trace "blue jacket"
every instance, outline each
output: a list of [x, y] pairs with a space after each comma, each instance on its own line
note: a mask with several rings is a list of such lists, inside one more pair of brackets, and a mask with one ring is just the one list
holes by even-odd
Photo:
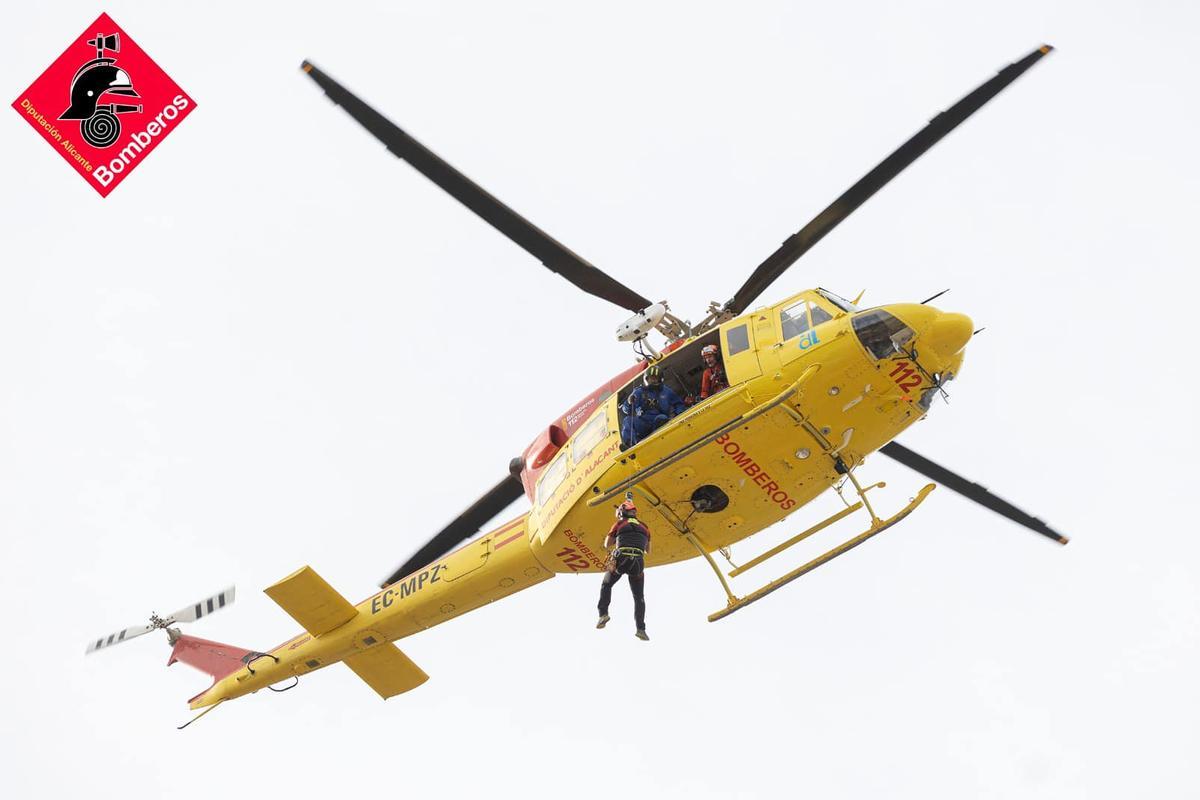
[[671, 418], [685, 410], [685, 405], [678, 395], [663, 383], [656, 393], [644, 385], [636, 387], [627, 397], [621, 409], [625, 414], [639, 417], [643, 415], [653, 417], [661, 414]]

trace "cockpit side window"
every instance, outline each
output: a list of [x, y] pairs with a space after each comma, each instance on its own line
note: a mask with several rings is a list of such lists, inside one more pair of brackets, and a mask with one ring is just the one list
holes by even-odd
[[540, 478], [537, 489], [537, 502], [539, 506], [543, 505], [561, 484], [566, 476], [567, 472], [567, 461], [565, 452], [562, 452], [544, 471]]
[[815, 304], [811, 304], [806, 301], [801, 301], [781, 311], [781, 318], [783, 341], [796, 337], [810, 328], [832, 319], [832, 315], [826, 310]]
[[575, 436], [572, 446], [572, 462], [576, 465], [586, 458], [591, 452], [608, 435], [608, 423], [605, 409], [601, 408], [595, 415]]
[[808, 315], [808, 301], [802, 301], [781, 311], [782, 334], [784, 342], [808, 330], [810, 326]]
[[913, 330], [891, 314], [879, 308], [856, 315], [852, 320], [852, 326], [861, 343], [875, 359], [882, 359], [898, 353], [915, 335]]

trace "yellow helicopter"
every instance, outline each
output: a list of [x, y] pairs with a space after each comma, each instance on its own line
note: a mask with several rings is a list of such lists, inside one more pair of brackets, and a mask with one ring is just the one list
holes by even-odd
[[[697, 557], [707, 560], [724, 593], [724, 605], [707, 617], [712, 622], [738, 611], [896, 524], [921, 504], [935, 486], [928, 483], [895, 512], [879, 512], [881, 483], [868, 483], [858, 474], [867, 456], [877, 451], [1038, 533], [1065, 545], [1067, 538], [994, 494], [893, 441], [905, 429], [924, 416], [961, 368], [965, 348], [975, 331], [968, 316], [936, 310], [927, 301], [866, 308], [819, 287], [800, 292], [769, 306], [748, 310], [757, 297], [806, 251], [901, 171], [1053, 49], [1047, 44], [1005, 68], [928, 123], [762, 262], [728, 302], [711, 304], [704, 319], [693, 325], [613, 279], [513, 211], [309, 62], [301, 68], [338, 104], [389, 149], [575, 286], [635, 313], [616, 332], [638, 352], [640, 361], [598, 387], [540, 431], [499, 482], [384, 580], [380, 591], [354, 605], [306, 566], [264, 590], [304, 631], [270, 651], [255, 651], [181, 634], [175, 625], [201, 618], [233, 602], [232, 588], [164, 617], [91, 641], [88, 653], [157, 629], [166, 630], [173, 649], [169, 664], [180, 660], [212, 675], [213, 685], [189, 701], [192, 709], [206, 708], [262, 689], [285, 690], [309, 673], [342, 661], [384, 699], [411, 690], [428, 678], [393, 642], [564, 573], [601, 572], [609, 567], [605, 543], [616, 503], [635, 500], [654, 530], [654, 549], [646, 557], [647, 568]], [[717, 348], [727, 387], [685, 407], [654, 430], [636, 431], [628, 418], [628, 399], [650, 367], [681, 397], [694, 398], [712, 346]], [[844, 508], [723, 574], [713, 555], [787, 517], [832, 487], [843, 498]], [[729, 582], [809, 537], [854, 514], [863, 518], [856, 535], [755, 590], [736, 595]], [[523, 494], [530, 500], [530, 510], [478, 536], [481, 529]], [[668, 341], [659, 353], [647, 340], [652, 330]]]

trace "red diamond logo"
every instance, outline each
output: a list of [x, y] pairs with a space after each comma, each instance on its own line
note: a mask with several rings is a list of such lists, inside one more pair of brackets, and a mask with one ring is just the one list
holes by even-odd
[[196, 106], [192, 99], [106, 14], [102, 14], [11, 104], [71, 166], [105, 197], [169, 135]]

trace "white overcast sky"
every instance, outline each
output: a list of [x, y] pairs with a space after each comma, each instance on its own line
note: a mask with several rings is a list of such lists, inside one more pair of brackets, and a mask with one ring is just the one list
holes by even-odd
[[[197, 100], [198, 108], [107, 200], [101, 200], [11, 109], [0, 115], [0, 567], [1, 762], [6, 797], [269, 797], [365, 793], [510, 797], [1128, 798], [1190, 798], [1200, 793], [1200, 543], [1195, 536], [1195, 322], [1200, 11], [1186, 2], [780, 3], [19, 3], [3, 14], [8, 104], [104, 9]], [[724, 600], [706, 565], [695, 560], [648, 574], [650, 644], [633, 639], [628, 590], [617, 587], [614, 626], [592, 630], [598, 577], [565, 576], [400, 644], [432, 677], [420, 690], [384, 702], [341, 666], [310, 676], [292, 693], [246, 697], [177, 733], [206, 677], [182, 665], [163, 669], [169, 650], [157, 635], [84, 659], [85, 640], [237, 583], [238, 604], [189, 628], [192, 634], [261, 649], [292, 636], [296, 626], [260, 589], [307, 563], [355, 602], [426, 537], [493, 483], [540, 428], [631, 359], [611, 333], [626, 314], [572, 288], [384, 151], [297, 70], [307, 56], [537, 224], [619, 279], [696, 320], [709, 300], [725, 300], [762, 258], [934, 114], [1045, 40], [1059, 48], [838, 228], [763, 296], [766, 303], [815, 284], [874, 303], [919, 300], [949, 286], [941, 307], [967, 313], [982, 327], [951, 397], [902, 441], [1032, 511], [1075, 539], [1062, 549], [942, 490], [891, 532], [726, 621], [705, 622]], [[924, 479], [878, 456], [862, 472], [891, 484], [881, 502], [897, 509]], [[828, 496], [734, 551], [743, 559], [834, 509]], [[848, 524], [737, 583], [743, 592], [854, 530]]]

